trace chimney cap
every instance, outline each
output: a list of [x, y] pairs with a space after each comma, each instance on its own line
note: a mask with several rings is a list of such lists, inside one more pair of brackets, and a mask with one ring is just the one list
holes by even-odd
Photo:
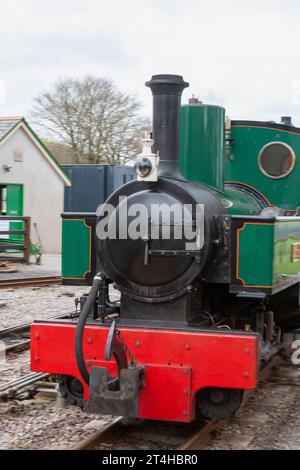
[[162, 93], [166, 94], [171, 93], [181, 95], [183, 89], [189, 86], [189, 83], [185, 82], [182, 76], [178, 75], [166, 74], [161, 74], [157, 75], [153, 75], [150, 81], [148, 81], [144, 84], [148, 87], [150, 87], [153, 94], [158, 94]]

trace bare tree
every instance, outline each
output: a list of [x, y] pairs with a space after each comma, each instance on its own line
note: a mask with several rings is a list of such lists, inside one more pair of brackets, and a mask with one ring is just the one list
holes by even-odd
[[141, 150], [141, 141], [144, 131], [149, 129], [149, 121], [139, 116], [141, 105], [135, 98], [118, 90], [110, 79], [87, 76], [81, 80], [70, 78], [58, 80], [50, 91], [44, 92], [35, 98], [33, 110], [31, 114], [32, 121], [51, 139], [55, 138], [70, 149], [75, 163], [97, 163], [119, 164], [134, 158]]

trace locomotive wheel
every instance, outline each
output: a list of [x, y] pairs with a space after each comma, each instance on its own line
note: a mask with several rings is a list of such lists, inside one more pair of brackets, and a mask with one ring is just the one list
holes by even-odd
[[71, 376], [65, 375], [59, 375], [58, 381], [59, 385], [59, 389], [62, 395], [62, 397], [66, 399], [68, 403], [83, 408], [84, 403], [83, 390], [83, 386], [81, 382], [76, 378]]
[[243, 390], [236, 389], [216, 388], [207, 388], [200, 390], [197, 394], [196, 401], [197, 419], [206, 419], [212, 421], [216, 421], [225, 419], [236, 413], [240, 406], [243, 396]]

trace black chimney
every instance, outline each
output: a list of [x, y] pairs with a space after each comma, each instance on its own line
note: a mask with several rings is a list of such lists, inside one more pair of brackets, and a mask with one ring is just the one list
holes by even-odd
[[164, 74], [162, 75], [154, 75], [150, 81], [146, 82], [146, 86], [150, 87], [153, 95], [153, 138], [154, 142], [153, 151], [155, 154], [159, 150], [160, 162], [158, 170], [158, 175], [160, 176], [184, 179], [180, 172], [178, 164], [179, 128], [179, 124], [181, 97], [183, 89], [190, 85], [183, 80], [183, 76]]

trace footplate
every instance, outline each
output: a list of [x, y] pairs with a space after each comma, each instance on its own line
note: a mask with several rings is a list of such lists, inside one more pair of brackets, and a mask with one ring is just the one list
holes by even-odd
[[114, 390], [114, 383], [111, 379], [106, 368], [93, 366], [90, 371], [90, 393], [89, 402], [86, 403], [84, 411], [91, 413], [118, 416], [138, 417], [139, 403], [139, 392], [142, 386], [144, 371], [143, 367], [138, 366], [131, 368], [121, 370], [119, 378], [118, 390]]

